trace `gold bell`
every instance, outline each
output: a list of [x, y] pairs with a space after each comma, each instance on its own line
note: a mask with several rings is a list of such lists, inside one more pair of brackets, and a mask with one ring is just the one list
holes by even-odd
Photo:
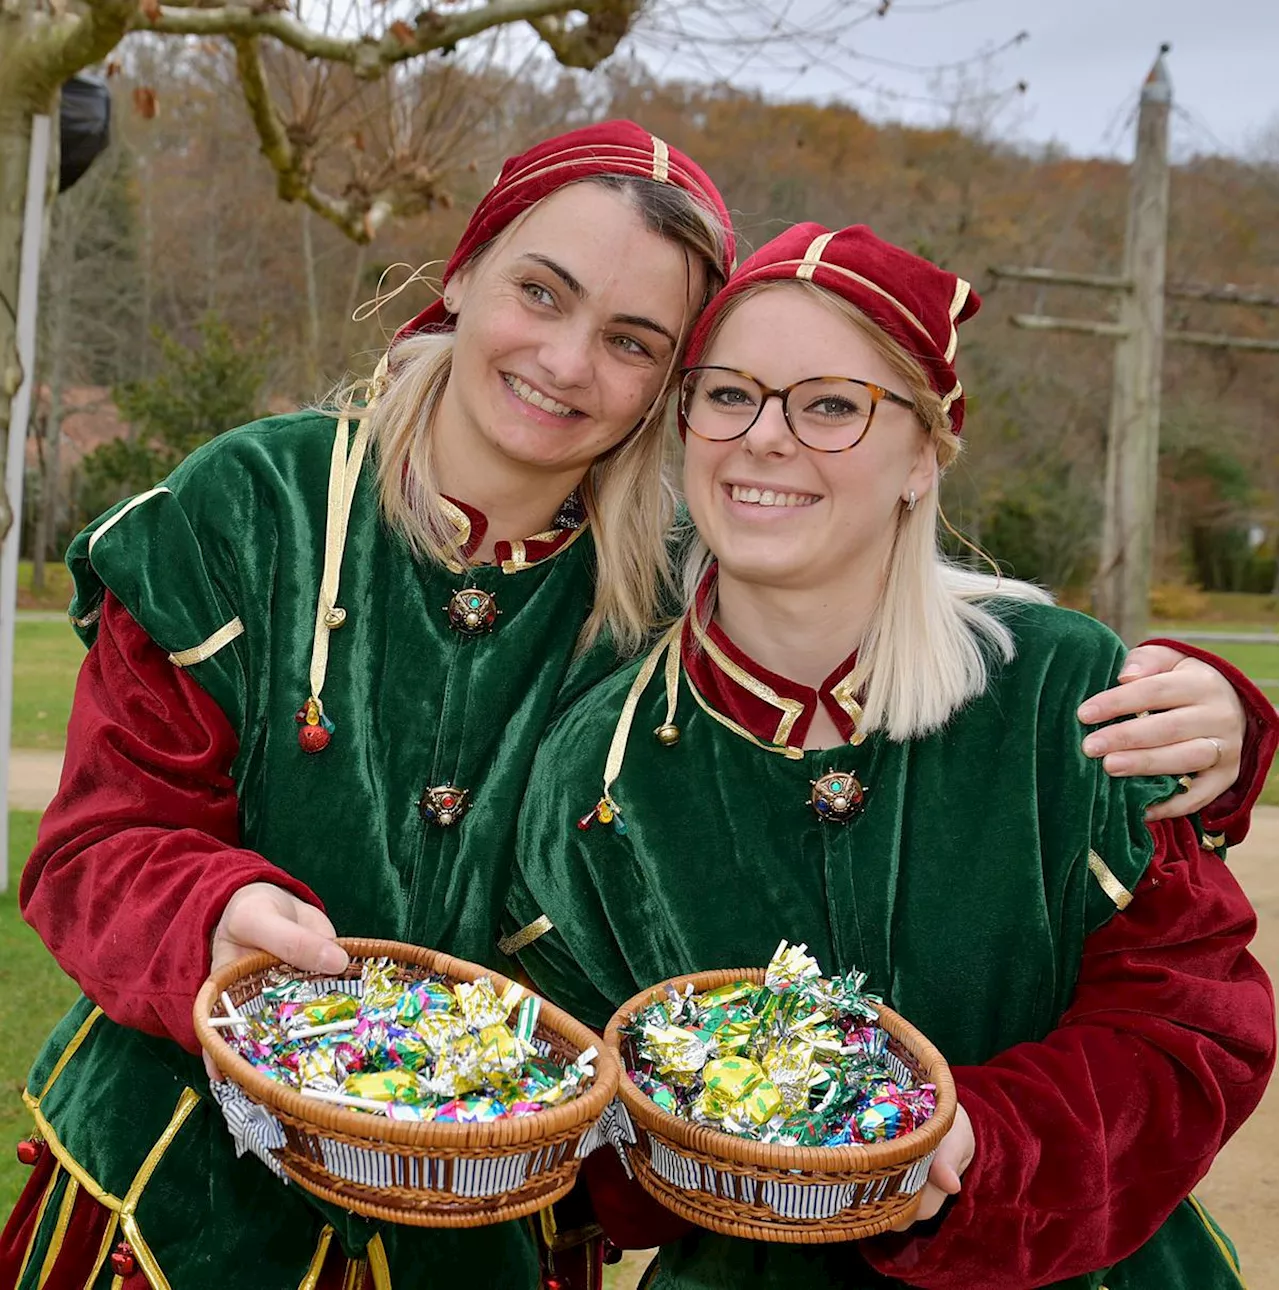
[[660, 744], [665, 747], [673, 747], [679, 742], [681, 735], [680, 728], [673, 723], [668, 722], [661, 725], [655, 729], [654, 734]]
[[345, 623], [347, 615], [345, 609], [336, 606], [326, 611], [323, 621], [328, 628], [332, 630], [339, 628]]

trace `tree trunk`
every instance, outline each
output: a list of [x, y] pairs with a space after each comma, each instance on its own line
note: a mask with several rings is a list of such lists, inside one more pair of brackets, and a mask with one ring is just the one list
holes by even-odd
[[[16, 314], [21, 272], [21, 254], [33, 112], [10, 91], [0, 89], [0, 302], [0, 408], [0, 466], [7, 459], [8, 437], [13, 402], [24, 376], [17, 346], [17, 323]], [[0, 484], [0, 542], [7, 536], [15, 518], [6, 490]], [[0, 58], [0, 84], [4, 84], [4, 60]]]
[[[134, 0], [98, 0], [85, 15], [53, 14], [37, 0], [5, 0], [0, 6], [0, 464], [6, 459], [13, 400], [24, 378], [16, 343], [16, 316], [32, 122], [35, 115], [53, 115], [54, 140], [43, 208], [46, 227], [57, 190], [57, 108], [60, 85], [71, 75], [105, 56], [122, 39], [134, 8]], [[0, 485], [0, 542], [7, 538], [14, 519], [11, 501]]]
[[307, 302], [306, 325], [306, 363], [307, 397], [312, 400], [320, 396], [321, 369], [320, 352], [320, 313], [311, 220], [313, 211], [303, 203], [300, 207], [301, 233], [301, 248]]

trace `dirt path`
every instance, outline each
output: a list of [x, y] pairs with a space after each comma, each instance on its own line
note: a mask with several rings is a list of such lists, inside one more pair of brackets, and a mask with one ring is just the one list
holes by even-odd
[[[1280, 1195], [1276, 1147], [1280, 1118], [1277, 1078], [1274, 1074], [1262, 1105], [1225, 1149], [1197, 1193], [1238, 1246], [1246, 1280], [1253, 1288], [1280, 1285], [1280, 1263], [1276, 1240], [1278, 1199]], [[1258, 809], [1248, 841], [1232, 853], [1231, 864], [1259, 915], [1259, 930], [1252, 949], [1277, 984], [1277, 927], [1280, 905], [1277, 858], [1280, 847], [1280, 809], [1267, 807]], [[43, 810], [56, 788], [62, 758], [59, 752], [14, 750], [10, 759], [9, 806], [14, 809]], [[631, 1256], [612, 1284], [619, 1290], [635, 1283], [627, 1272], [639, 1273], [647, 1261]]]

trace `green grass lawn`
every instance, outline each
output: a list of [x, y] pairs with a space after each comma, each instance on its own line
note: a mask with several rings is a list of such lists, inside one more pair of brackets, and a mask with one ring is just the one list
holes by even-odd
[[30, 560], [19, 561], [17, 596], [19, 610], [43, 610], [64, 612], [70, 602], [72, 591], [71, 573], [60, 559], [45, 563], [44, 587], [37, 591], [33, 586], [33, 566]]
[[63, 747], [76, 676], [85, 653], [84, 646], [66, 621], [46, 621], [19, 618], [15, 626], [15, 660], [12, 746], [21, 748], [59, 749]]
[[36, 935], [20, 918], [17, 902], [17, 883], [22, 867], [35, 842], [39, 812], [10, 811], [9, 816], [9, 889], [0, 896], [0, 1109], [0, 1225], [6, 1219], [29, 1172], [17, 1162], [14, 1152], [16, 1142], [31, 1131], [30, 1115], [20, 1096], [31, 1061], [59, 1016], [66, 1010], [78, 995], [78, 988], [61, 972]]

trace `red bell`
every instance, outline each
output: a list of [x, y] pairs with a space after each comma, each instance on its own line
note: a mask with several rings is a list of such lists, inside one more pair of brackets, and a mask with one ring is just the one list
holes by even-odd
[[577, 820], [577, 828], [582, 831], [588, 830], [597, 817], [594, 809], [585, 815]]
[[543, 1279], [543, 1290], [568, 1290], [567, 1283], [557, 1276], [549, 1275]]
[[312, 725], [302, 724], [299, 729], [298, 738], [300, 746], [305, 753], [313, 754], [322, 751], [329, 743], [331, 739], [330, 732], [322, 725]]
[[111, 1266], [115, 1275], [123, 1279], [133, 1276], [136, 1271], [136, 1260], [130, 1245], [123, 1240], [115, 1248], [110, 1257]]
[[19, 1162], [27, 1166], [35, 1166], [41, 1158], [45, 1149], [45, 1144], [43, 1140], [37, 1137], [31, 1137], [18, 1142], [16, 1148], [16, 1155]]

